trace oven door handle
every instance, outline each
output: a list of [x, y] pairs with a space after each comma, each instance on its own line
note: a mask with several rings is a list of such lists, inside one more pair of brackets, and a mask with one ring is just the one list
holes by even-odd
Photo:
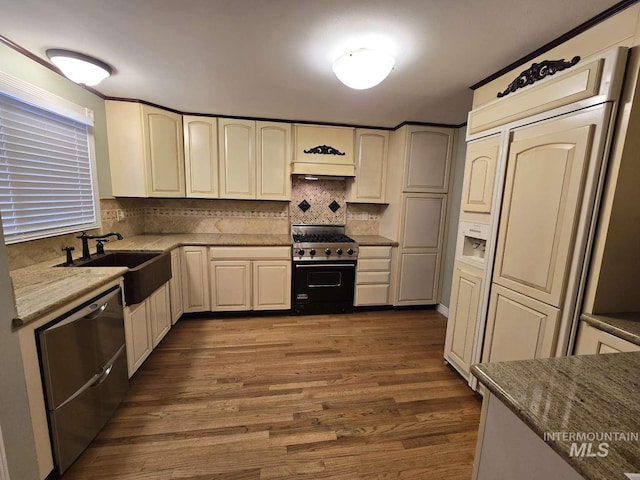
[[295, 265], [295, 269], [302, 268], [309, 268], [328, 267], [350, 267], [355, 268], [355, 264], [353, 263], [343, 263], [341, 264], [313, 264]]

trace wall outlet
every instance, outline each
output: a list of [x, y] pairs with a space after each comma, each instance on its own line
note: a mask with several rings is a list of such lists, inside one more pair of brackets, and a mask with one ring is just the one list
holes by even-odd
[[117, 209], [117, 221], [121, 221], [124, 220], [125, 216], [125, 214], [123, 210], [121, 209]]

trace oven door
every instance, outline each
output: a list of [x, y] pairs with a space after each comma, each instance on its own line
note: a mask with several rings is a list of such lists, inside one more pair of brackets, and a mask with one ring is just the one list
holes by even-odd
[[295, 313], [326, 313], [348, 311], [353, 308], [356, 262], [316, 261], [300, 261], [294, 263], [294, 268], [292, 285], [293, 309]]

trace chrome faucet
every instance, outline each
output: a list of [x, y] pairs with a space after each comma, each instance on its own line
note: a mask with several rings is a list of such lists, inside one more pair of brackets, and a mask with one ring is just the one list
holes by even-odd
[[115, 232], [111, 232], [103, 235], [89, 235], [88, 236], [86, 232], [82, 232], [80, 236], [75, 237], [82, 240], [82, 255], [81, 260], [87, 260], [91, 257], [89, 248], [88, 241], [92, 239], [105, 239], [112, 236], [116, 236], [117, 240], [122, 240], [123, 236], [119, 233]]

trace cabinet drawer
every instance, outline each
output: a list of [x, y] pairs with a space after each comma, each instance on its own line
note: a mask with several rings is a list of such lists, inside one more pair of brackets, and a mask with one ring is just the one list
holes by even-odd
[[355, 293], [355, 306], [378, 305], [385, 305], [389, 303], [389, 285], [357, 285]]
[[391, 261], [390, 259], [364, 259], [358, 258], [358, 262], [357, 267], [358, 272], [371, 271], [390, 271]]
[[250, 247], [209, 247], [209, 260], [232, 259], [256, 259], [260, 260], [265, 259], [291, 259], [291, 252], [290, 247], [286, 246], [270, 247], [263, 247], [254, 246]]
[[369, 258], [391, 258], [391, 251], [392, 247], [388, 246], [361, 246], [358, 253], [358, 259]]
[[356, 278], [356, 284], [388, 284], [390, 280], [390, 273], [381, 271], [379, 272], [358, 272]]

